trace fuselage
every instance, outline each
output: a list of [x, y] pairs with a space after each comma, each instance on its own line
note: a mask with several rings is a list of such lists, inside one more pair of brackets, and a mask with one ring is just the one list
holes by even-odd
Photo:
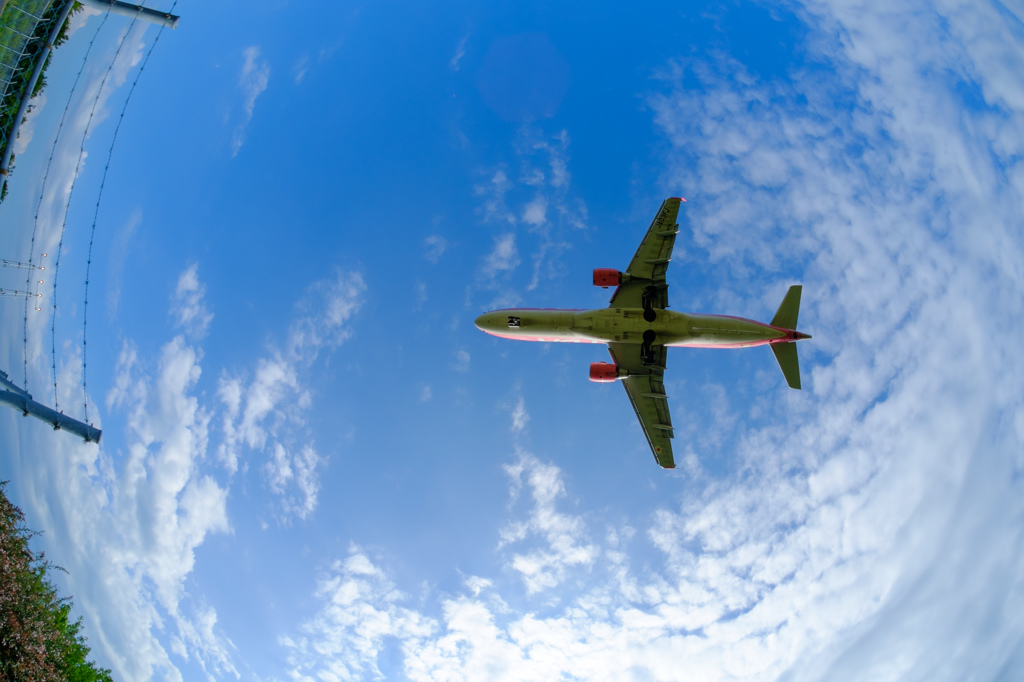
[[604, 308], [591, 310], [529, 309], [508, 309], [489, 312], [477, 318], [475, 324], [480, 330], [498, 337], [529, 341], [582, 343], [643, 343], [652, 337], [647, 332], [654, 332], [654, 343], [675, 347], [714, 348], [741, 348], [793, 341], [808, 337], [802, 333], [734, 316], [690, 314], [658, 309], [653, 320], [646, 319], [643, 308]]

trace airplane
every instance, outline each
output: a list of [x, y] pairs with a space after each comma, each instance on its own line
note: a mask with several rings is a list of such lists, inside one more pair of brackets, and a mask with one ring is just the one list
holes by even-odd
[[769, 345], [790, 388], [801, 389], [796, 341], [812, 337], [796, 330], [802, 286], [791, 286], [769, 325], [734, 316], [691, 314], [669, 311], [666, 275], [679, 225], [676, 221], [683, 198], [671, 197], [664, 201], [625, 272], [601, 267], [593, 271], [593, 285], [605, 288], [616, 287], [607, 308], [592, 310], [570, 309], [504, 309], [485, 313], [474, 320], [477, 328], [496, 337], [520, 340], [550, 342], [605, 343], [613, 361], [590, 364], [590, 380], [598, 383], [622, 381], [658, 465], [669, 470], [675, 467], [671, 441], [674, 435], [663, 381], [668, 347], [715, 348], [740, 348]]

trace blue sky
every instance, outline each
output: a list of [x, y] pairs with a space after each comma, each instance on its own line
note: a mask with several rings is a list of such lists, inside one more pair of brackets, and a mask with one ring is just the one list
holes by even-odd
[[[71, 593], [97, 660], [121, 679], [251, 679], [1013, 680], [1022, 677], [1024, 408], [1021, 397], [1024, 100], [1021, 8], [1015, 4], [866, 2], [644, 4], [342, 4], [317, 17], [291, 3], [179, 3], [180, 28], [163, 33], [135, 91], [119, 134], [97, 221], [88, 308], [89, 416], [105, 430], [101, 448], [8, 412], [0, 413], [0, 473]], [[0, 363], [20, 384], [26, 351], [30, 391], [80, 417], [84, 258], [104, 162], [129, 86], [158, 33], [119, 17], [89, 16], [56, 54], [44, 96], [27, 123], [0, 219], [3, 258], [27, 258], [39, 198], [38, 248], [53, 256], [89, 113], [110, 64], [69, 207], [57, 298], [58, 395], [52, 393], [49, 290], [22, 343], [22, 306], [3, 300]], [[592, 267], [624, 268], [663, 198], [680, 194], [688, 199], [669, 279], [673, 309], [770, 319], [790, 283], [803, 283], [803, 392], [789, 390], [768, 351], [672, 350], [666, 377], [676, 428], [677, 471], [658, 469], [621, 388], [587, 382], [587, 364], [608, 359], [601, 347], [514, 343], [480, 334], [471, 320], [495, 306], [603, 307], [610, 293], [589, 285]], [[52, 140], [67, 103], [69, 115], [55, 149]]]

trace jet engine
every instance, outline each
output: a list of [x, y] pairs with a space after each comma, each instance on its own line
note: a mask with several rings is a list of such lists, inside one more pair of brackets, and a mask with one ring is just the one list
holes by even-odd
[[590, 380], [594, 382], [603, 383], [613, 382], [626, 376], [626, 372], [618, 368], [618, 366], [612, 363], [600, 362], [590, 364]]
[[613, 269], [603, 268], [593, 269], [593, 285], [605, 288], [613, 286], [617, 286], [621, 283], [622, 277], [620, 271]]

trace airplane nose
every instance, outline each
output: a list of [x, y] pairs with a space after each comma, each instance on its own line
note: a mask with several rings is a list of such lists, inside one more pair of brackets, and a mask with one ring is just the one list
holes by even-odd
[[486, 313], [477, 317], [474, 324], [480, 331], [489, 332], [493, 330], [494, 326], [493, 313]]

